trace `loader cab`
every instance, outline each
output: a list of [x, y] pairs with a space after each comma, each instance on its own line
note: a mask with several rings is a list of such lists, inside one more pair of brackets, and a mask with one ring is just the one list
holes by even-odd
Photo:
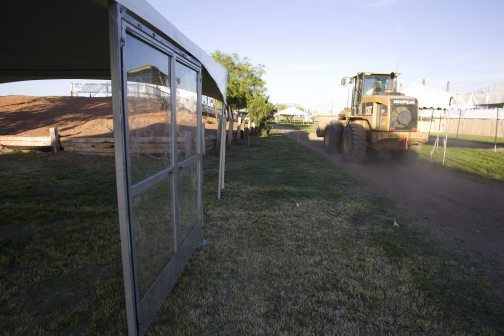
[[352, 105], [351, 107], [352, 115], [363, 115], [368, 114], [363, 103], [364, 98], [377, 95], [389, 95], [397, 91], [397, 73], [378, 73], [360, 72], [349, 81], [349, 83], [353, 83], [352, 98]]

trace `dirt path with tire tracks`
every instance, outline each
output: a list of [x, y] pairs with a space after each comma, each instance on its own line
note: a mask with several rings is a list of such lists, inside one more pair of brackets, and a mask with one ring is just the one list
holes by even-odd
[[414, 219], [413, 225], [430, 232], [463, 253], [468, 251], [480, 253], [504, 266], [504, 183], [492, 181], [420, 161], [406, 164], [394, 162], [385, 158], [377, 158], [363, 164], [350, 164], [343, 162], [338, 155], [329, 155], [324, 152], [322, 138], [317, 138], [315, 134], [277, 126], [277, 128], [286, 136], [298, 142], [303, 146], [319, 154], [328, 161], [348, 173], [363, 178], [381, 194], [397, 203], [399, 211], [404, 212]]

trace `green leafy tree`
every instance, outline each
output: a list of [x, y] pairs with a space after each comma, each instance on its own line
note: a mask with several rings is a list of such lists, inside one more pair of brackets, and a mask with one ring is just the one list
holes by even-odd
[[276, 108], [273, 104], [269, 102], [269, 97], [262, 94], [258, 94], [249, 99], [247, 107], [249, 117], [256, 125], [260, 134], [269, 134], [271, 128], [271, 124]]
[[289, 105], [281, 103], [277, 103], [276, 105], [275, 103], [275, 106], [278, 112], [279, 111], [283, 110], [289, 107], [287, 106]]
[[302, 105], [295, 103], [293, 103], [292, 106], [302, 111], [305, 111], [305, 109]]
[[265, 73], [263, 65], [254, 66], [248, 58], [241, 58], [235, 53], [230, 55], [217, 50], [211, 56], [228, 70], [227, 101], [228, 107], [228, 111], [238, 110], [246, 108], [248, 100], [259, 94], [264, 94], [266, 90], [265, 83], [261, 76]]
[[254, 66], [248, 58], [240, 58], [236, 53], [229, 55], [217, 50], [211, 55], [215, 60], [225, 67], [228, 71], [227, 98], [227, 109], [230, 120], [230, 126], [228, 130], [228, 144], [231, 144], [233, 137], [233, 116], [232, 111], [240, 110], [248, 107], [249, 100], [258, 95], [263, 95], [266, 91], [265, 82], [262, 78], [264, 72], [264, 66], [260, 65]]

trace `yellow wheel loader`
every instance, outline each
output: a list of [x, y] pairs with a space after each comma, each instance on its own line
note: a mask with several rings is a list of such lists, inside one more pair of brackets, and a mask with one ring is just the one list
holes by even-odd
[[327, 153], [341, 153], [345, 161], [359, 163], [363, 161], [367, 153], [372, 150], [379, 151], [388, 151], [396, 158], [416, 157], [422, 143], [427, 142], [427, 135], [417, 131], [418, 103], [416, 98], [407, 96], [397, 91], [397, 79], [398, 73], [384, 73], [362, 72], [353, 77], [344, 77], [341, 82], [343, 86], [352, 84], [352, 100], [350, 108], [346, 108], [335, 118], [322, 118], [316, 130], [317, 137], [324, 137], [324, 147]]

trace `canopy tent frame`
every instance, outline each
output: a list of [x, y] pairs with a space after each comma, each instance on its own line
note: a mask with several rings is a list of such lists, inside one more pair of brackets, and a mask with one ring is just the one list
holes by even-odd
[[[87, 0], [76, 2], [67, 2], [63, 0], [54, 0], [50, 6], [40, 1], [27, 5], [21, 2], [3, 2], [0, 6], [3, 13], [10, 13], [0, 23], [0, 29], [5, 32], [0, 49], [2, 64], [0, 71], [0, 83], [26, 80], [72, 78], [111, 79], [115, 148], [117, 196], [128, 329], [129, 335], [143, 335], [195, 249], [202, 241], [203, 212], [202, 207], [202, 94], [226, 103], [227, 71], [185, 36], [144, 0]], [[173, 165], [135, 184], [131, 180], [131, 161], [129, 157], [127, 80], [124, 64], [125, 31], [136, 35], [140, 40], [148, 45], [154, 45], [170, 57], [170, 73], [175, 75], [175, 64], [181, 64], [196, 72], [196, 127], [194, 156], [178, 160], [176, 144], [172, 137], [176, 134], [176, 99], [171, 99], [171, 130], [172, 134], [171, 151]], [[174, 182], [172, 189], [174, 213], [173, 218], [174, 223], [175, 255], [165, 267], [143, 297], [139, 294], [134, 239], [135, 235], [134, 214], [132, 199], [160, 181], [167, 178]], [[178, 187], [179, 172], [187, 168], [195, 170], [196, 186], [197, 225], [183, 238], [181, 234], [177, 195], [181, 192]], [[90, 33], [75, 32], [60, 28], [71, 24], [90, 24]], [[223, 187], [225, 146], [220, 154], [218, 195]], [[172, 74], [169, 84], [172, 96], [177, 98], [176, 81]], [[144, 300], [149, 295], [150, 304]], [[19, 20], [21, 16], [26, 20]]]

